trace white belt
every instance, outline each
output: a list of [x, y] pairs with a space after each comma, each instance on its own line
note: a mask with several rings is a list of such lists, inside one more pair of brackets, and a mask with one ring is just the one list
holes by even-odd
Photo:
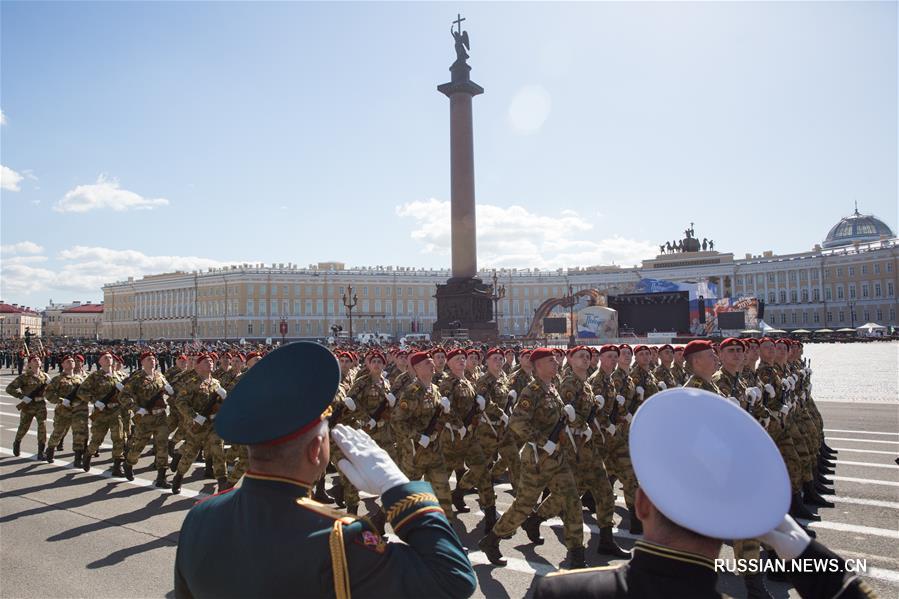
[[166, 413], [164, 408], [159, 408], [161, 409], [155, 409], [150, 412], [154, 415], [158, 415]]

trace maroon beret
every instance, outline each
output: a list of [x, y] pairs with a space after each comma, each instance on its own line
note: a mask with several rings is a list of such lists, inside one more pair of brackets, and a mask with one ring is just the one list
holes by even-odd
[[707, 340], [691, 340], [686, 346], [684, 350], [684, 357], [703, 351], [713, 349], [713, 345], [711, 341]]

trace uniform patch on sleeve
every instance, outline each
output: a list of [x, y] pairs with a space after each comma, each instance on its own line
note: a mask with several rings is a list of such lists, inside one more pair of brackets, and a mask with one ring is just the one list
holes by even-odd
[[407, 410], [409, 406], [408, 407], [408, 402], [404, 400], [400, 402], [399, 407], [404, 410]]
[[386, 550], [387, 546], [383, 539], [377, 534], [371, 531], [365, 530], [355, 538], [355, 543], [367, 549], [375, 552], [382, 555]]
[[525, 399], [522, 399], [519, 403], [522, 409], [526, 410], [530, 408], [530, 404], [529, 400]]

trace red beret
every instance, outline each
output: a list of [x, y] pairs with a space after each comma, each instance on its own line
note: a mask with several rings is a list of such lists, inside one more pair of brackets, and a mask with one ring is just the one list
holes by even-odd
[[487, 352], [486, 357], [486, 359], [488, 359], [493, 355], [498, 355], [503, 358], [504, 353], [502, 349], [498, 348], [492, 348]]
[[251, 352], [246, 355], [246, 360], [248, 361], [254, 358], [262, 358], [264, 354], [260, 352]]
[[721, 342], [720, 346], [721, 350], [730, 346], [736, 346], [745, 349], [745, 344], [743, 340], [736, 338], [728, 338]]
[[115, 359], [111, 351], [105, 350], [98, 355], [98, 359], [108, 355], [111, 359]]
[[375, 359], [380, 359], [381, 361], [386, 363], [386, 358], [384, 354], [379, 350], [373, 350], [368, 352], [365, 357], [365, 360], [368, 361]]
[[187, 355], [183, 353], [179, 355], [178, 355], [176, 359], [177, 360], [183, 360], [185, 361], [189, 359]]
[[456, 348], [449, 351], [446, 355], [447, 362], [448, 361], [458, 356], [466, 356], [467, 354], [465, 350], [460, 348]]
[[73, 360], [74, 362], [74, 356], [70, 354], [66, 354], [68, 355], [64, 355], [61, 359], [61, 362], [63, 362], [67, 360]]
[[247, 361], [246, 360], [245, 356], [239, 352], [234, 352], [232, 355], [234, 359], [237, 359], [243, 362]]
[[633, 353], [636, 354], [642, 351], [649, 351], [650, 348], [646, 345], [640, 344], [642, 345], [638, 345], [633, 348]]
[[219, 356], [218, 355], [216, 352], [209, 352], [208, 356], [209, 355], [212, 359], [217, 360]]
[[599, 350], [600, 355], [606, 352], [610, 352], [611, 351], [617, 354], [620, 352], [617, 346], [613, 344], [607, 344], [602, 346]]
[[709, 350], [713, 349], [713, 345], [711, 341], [707, 340], [691, 340], [686, 346], [684, 353], [685, 357], [702, 351]]
[[668, 350], [674, 351], [674, 349], [672, 345], [668, 344], [664, 344], [658, 348], [660, 352], [661, 351]]
[[479, 358], [481, 354], [480, 350], [479, 350], [475, 348], [467, 350], [467, 355], [477, 355]]
[[73, 356], [76, 361], [79, 361], [83, 363], [85, 362], [85, 358], [83, 355], [79, 354], [76, 354]]
[[207, 359], [212, 360], [214, 360], [213, 355], [215, 354], [205, 353], [200, 353], [195, 356], [196, 362], [200, 363], [199, 362]]
[[567, 354], [570, 358], [572, 356], [579, 351], [585, 351], [590, 352], [590, 348], [587, 346], [583, 345], [579, 345], [573, 347], [568, 350]]
[[677, 353], [681, 353], [684, 351], [684, 347], [679, 345], [674, 347], [674, 352]]
[[554, 353], [552, 349], [544, 347], [540, 347], [533, 350], [530, 354], [530, 358], [532, 362], [536, 362], [538, 360], [543, 358], [552, 357]]
[[552, 348], [552, 352], [557, 355], [564, 356], [565, 354], [565, 352], [560, 348]]
[[754, 338], [744, 338], [742, 340], [745, 346], [747, 346], [754, 345], [758, 346], [760, 344], [759, 343], [758, 339]]
[[762, 337], [759, 341], [759, 345], [766, 343], [766, 342], [775, 343], [775, 340], [771, 338], [766, 336], [767, 337]]
[[432, 356], [436, 355], [437, 354], [442, 354], [446, 355], [446, 350], [441, 346], [436, 346], [430, 352]]
[[532, 352], [532, 350], [531, 349], [523, 349], [519, 354], [519, 359], [524, 358], [528, 358], [529, 360]]
[[633, 354], [633, 348], [628, 344], [625, 343], [618, 346], [619, 352], [620, 354], [622, 350], [626, 349], [632, 352]]
[[510, 353], [514, 355], [515, 354], [515, 350], [511, 348], [508, 348], [504, 350], [504, 354], [506, 355], [510, 354]]
[[112, 354], [113, 359], [117, 361], [121, 364], [124, 365], [124, 360], [121, 356], [114, 354]]
[[429, 353], [425, 351], [420, 351], [412, 354], [409, 360], [410, 365], [414, 367], [414, 366], [423, 361], [430, 359], [431, 357]]
[[775, 341], [775, 344], [780, 344], [788, 346], [790, 345], [790, 341], [788, 339], [784, 338], [780, 338]]
[[139, 362], [143, 362], [144, 359], [150, 357], [156, 357], [154, 353], [150, 351], [145, 351], [140, 354], [139, 358]]
[[42, 356], [38, 353], [36, 352], [31, 354], [28, 358], [28, 362], [35, 360], [42, 361]]

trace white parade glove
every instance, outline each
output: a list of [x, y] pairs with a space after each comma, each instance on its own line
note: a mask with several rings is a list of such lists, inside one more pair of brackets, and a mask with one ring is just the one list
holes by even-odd
[[658, 388], [661, 390], [666, 390], [667, 388], [667, 384], [663, 381], [658, 381]]
[[644, 395], [645, 391], [643, 387], [641, 386], [637, 386], [636, 389], [636, 393], [642, 398]]
[[202, 425], [206, 422], [207, 418], [203, 416], [199, 414], [193, 418], [193, 421], [197, 423], [198, 425]]
[[585, 443], [589, 442], [593, 435], [592, 431], [589, 425], [584, 429]]
[[408, 483], [409, 479], [403, 474], [387, 453], [374, 442], [365, 432], [353, 429], [342, 424], [336, 426], [331, 434], [345, 457], [338, 462], [338, 466], [343, 473], [356, 488], [365, 492], [380, 495], [395, 487]]
[[780, 412], [781, 413], [785, 415], [789, 413], [790, 409], [789, 405], [785, 404], [781, 407]]
[[95, 404], [95, 408], [102, 411], [106, 406], [106, 404], [101, 401], [96, 401]]
[[761, 422], [762, 426], [767, 430], [769, 426], [770, 422], [770, 417], [766, 416], [761, 420]]
[[516, 391], [513, 389], [509, 391], [508, 396], [512, 398], [513, 400], [517, 399], [517, 391]]
[[547, 440], [543, 447], [544, 451], [545, 451], [550, 455], [552, 455], [556, 449], [557, 448], [557, 444], [549, 440]]
[[754, 402], [755, 395], [752, 387], [747, 387], [745, 390], [744, 394], [747, 399], [752, 403]]
[[621, 395], [617, 395], [616, 398], [617, 403], [621, 406], [623, 406], [625, 402], [625, 398]]
[[614, 435], [617, 429], [615, 425], [613, 424], [609, 424], [605, 429], [610, 435]]
[[631, 413], [627, 413], [625, 416], [625, 420], [629, 423], [631, 423], [633, 418], [633, 416]]
[[484, 397], [480, 395], [476, 396], [476, 401], [478, 405], [480, 411], [484, 411], [484, 410], [486, 406], [486, 401]]
[[603, 395], [596, 395], [595, 394], [594, 399], [598, 404], [598, 409], [603, 409], [605, 403], [605, 399]]
[[148, 414], [148, 412], [146, 409], [142, 408], [140, 408], [137, 412], [136, 414], [140, 416], [143, 416]]
[[122, 391], [124, 387], [124, 386], [121, 382], [117, 382], [115, 383], [115, 387], [118, 391]]
[[503, 423], [504, 425], [508, 426], [510, 420], [508, 415], [504, 413], [502, 413], [500, 417], [500, 419]]
[[373, 429], [376, 428], [377, 424], [377, 422], [372, 418], [370, 418], [367, 424], [367, 425], [369, 429]]
[[444, 413], [449, 414], [451, 406], [450, 401], [447, 397], [441, 397], [440, 400], [440, 404], [444, 412]]
[[225, 399], [227, 396], [227, 392], [223, 387], [219, 386], [215, 389], [215, 392], [219, 395], [221, 399]]
[[71, 405], [71, 403], [69, 399], [63, 398], [62, 401], [62, 405], [66, 407], [70, 407]]
[[164, 387], [164, 391], [169, 395], [174, 395], [174, 391], [170, 384], [166, 383]]
[[734, 397], [727, 397], [726, 399], [738, 406], [740, 406], [740, 402]]
[[423, 448], [427, 448], [431, 440], [430, 437], [422, 434], [418, 442]]
[[396, 396], [391, 392], [392, 393], [387, 393], [386, 397], [388, 404], [388, 406], [392, 408], [395, 405], [396, 401]]
[[805, 550], [811, 542], [811, 538], [790, 515], [785, 515], [783, 521], [773, 530], [759, 537], [759, 540], [768, 545], [775, 550], [780, 558], [790, 560], [798, 558]]
[[351, 411], [355, 411], [357, 408], [356, 404], [353, 398], [351, 397], [345, 397], [344, 402], [345, 406]]
[[775, 398], [776, 394], [774, 387], [769, 383], [765, 383], [764, 388], [765, 392], [769, 395], [770, 398]]
[[567, 417], [569, 422], [574, 422], [576, 417], [576, 413], [574, 408], [571, 404], [567, 404], [563, 407], [563, 411]]
[[27, 396], [22, 396], [21, 401], [26, 404], [28, 404], [32, 402], [33, 400], [31, 397]]
[[467, 428], [463, 426], [456, 430], [459, 433], [460, 439], [464, 439], [467, 433]]

